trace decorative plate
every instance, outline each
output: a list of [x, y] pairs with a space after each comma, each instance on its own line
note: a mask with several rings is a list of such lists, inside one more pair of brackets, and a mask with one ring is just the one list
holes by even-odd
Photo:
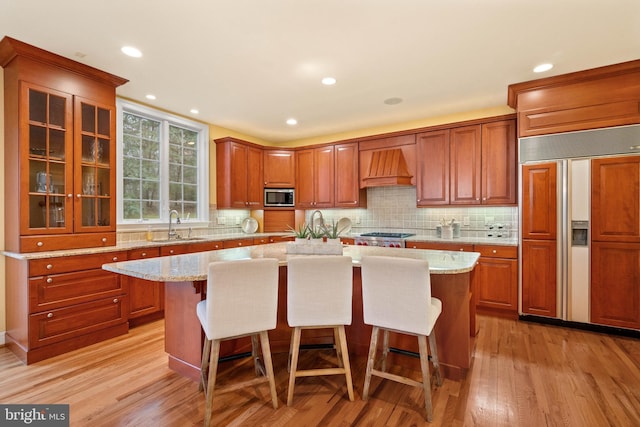
[[243, 220], [241, 224], [242, 230], [244, 233], [251, 234], [256, 232], [258, 228], [258, 223], [256, 219], [249, 217], [248, 217]]

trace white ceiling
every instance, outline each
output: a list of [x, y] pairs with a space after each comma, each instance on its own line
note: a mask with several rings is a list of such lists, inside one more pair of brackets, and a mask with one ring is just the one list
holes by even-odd
[[[195, 0], [0, 0], [0, 36], [9, 36], [131, 80], [117, 90], [117, 94], [272, 142], [282, 142], [505, 105], [508, 84], [632, 60], [640, 58], [640, 0]], [[141, 59], [128, 58], [119, 51], [122, 45], [134, 45], [144, 52]], [[542, 62], [553, 62], [556, 67], [540, 76], [531, 69]], [[335, 76], [337, 84], [328, 88], [319, 82], [323, 76]], [[397, 96], [405, 101], [396, 105], [386, 105], [383, 100]], [[284, 123], [288, 117], [297, 117], [299, 124], [293, 127]], [[146, 101], [145, 94], [155, 93], [157, 101]], [[188, 112], [192, 107], [201, 111], [197, 116]]]

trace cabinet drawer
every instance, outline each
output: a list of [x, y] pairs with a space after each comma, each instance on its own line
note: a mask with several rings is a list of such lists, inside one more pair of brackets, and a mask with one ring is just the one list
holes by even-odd
[[223, 249], [230, 248], [249, 246], [253, 245], [253, 239], [249, 238], [245, 239], [242, 239], [226, 240], [222, 242], [223, 244]]
[[459, 243], [430, 242], [409, 242], [410, 241], [406, 242], [406, 248], [424, 249], [435, 250], [458, 251], [463, 251], [472, 252], [474, 248], [473, 244]]
[[489, 245], [475, 245], [474, 249], [481, 254], [480, 257], [503, 258], [517, 259], [517, 254], [518, 250], [516, 246]]
[[192, 243], [188, 245], [189, 251], [190, 253], [197, 252], [216, 250], [223, 248], [222, 242], [218, 241], [210, 241], [206, 242]]
[[87, 233], [56, 235], [48, 235], [20, 236], [20, 252], [39, 252], [61, 250], [72, 248], [89, 248], [111, 246], [116, 246], [116, 232], [106, 232], [104, 233]]
[[103, 264], [119, 261], [127, 261], [127, 251], [80, 255], [65, 257], [55, 257], [43, 259], [29, 260], [29, 275], [30, 277], [92, 269], [100, 269]]
[[130, 250], [128, 254], [128, 260], [136, 260], [156, 257], [160, 256], [160, 247], [150, 247], [148, 248], [144, 248], [140, 249]]
[[[183, 245], [179, 245], [163, 246], [159, 248], [160, 253], [158, 254], [161, 256], [166, 256], [184, 254], [189, 253], [189, 245], [185, 244]], [[150, 257], [147, 253], [147, 258]]]
[[80, 336], [93, 333], [103, 329], [127, 322], [127, 312], [128, 302], [126, 294], [121, 296], [105, 298], [99, 300], [35, 314], [29, 316], [29, 340], [30, 348], [35, 348]]
[[29, 309], [31, 313], [58, 308], [74, 304], [82, 303], [106, 297], [114, 297], [126, 293], [121, 283], [127, 283], [119, 275], [99, 269], [85, 271], [41, 276], [29, 279]]
[[253, 244], [256, 245], [266, 244], [270, 243], [270, 241], [269, 237], [261, 237], [259, 238], [254, 238], [253, 240]]

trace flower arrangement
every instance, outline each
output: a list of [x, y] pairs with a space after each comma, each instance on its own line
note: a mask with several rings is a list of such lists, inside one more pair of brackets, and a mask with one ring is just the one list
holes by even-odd
[[308, 239], [310, 235], [310, 227], [305, 223], [303, 223], [296, 229], [290, 226], [288, 226], [288, 228], [296, 239]]

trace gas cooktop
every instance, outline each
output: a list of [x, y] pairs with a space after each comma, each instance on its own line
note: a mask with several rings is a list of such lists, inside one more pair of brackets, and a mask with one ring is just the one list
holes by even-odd
[[391, 238], [405, 238], [413, 235], [415, 234], [409, 233], [401, 233], [381, 232], [372, 232], [368, 233], [364, 233], [360, 235], [363, 237], [370, 237]]

